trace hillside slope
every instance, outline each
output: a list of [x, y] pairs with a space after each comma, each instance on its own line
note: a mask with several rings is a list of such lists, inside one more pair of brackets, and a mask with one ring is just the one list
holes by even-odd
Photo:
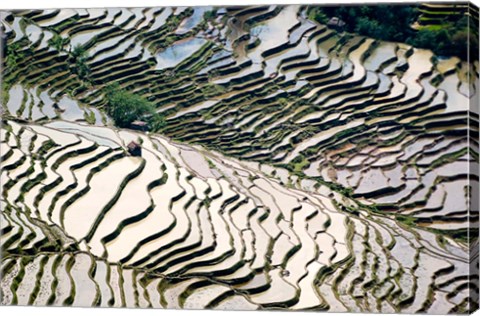
[[[361, 312], [395, 312], [464, 313], [478, 308], [478, 195], [478, 110], [474, 106], [478, 96], [478, 61], [470, 65], [454, 57], [441, 59], [428, 50], [337, 32], [307, 19], [305, 6], [214, 7], [188, 8], [72, 9], [1, 12], [4, 41], [1, 146], [1, 231], [2, 259], [1, 304], [243, 309], [307, 309]], [[151, 102], [167, 124], [157, 133], [118, 129], [106, 113], [109, 106], [106, 94], [111, 84]], [[133, 141], [142, 149], [139, 157], [128, 154], [127, 146]]]

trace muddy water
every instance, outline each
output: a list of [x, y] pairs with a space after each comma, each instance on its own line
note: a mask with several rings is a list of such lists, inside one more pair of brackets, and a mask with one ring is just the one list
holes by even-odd
[[446, 100], [447, 108], [444, 112], [448, 112], [467, 111], [469, 108], [469, 98], [459, 92], [458, 88], [460, 85], [460, 81], [458, 76], [455, 72], [445, 78], [442, 83], [438, 87], [438, 88], [445, 91], [447, 96], [447, 102]]
[[367, 70], [376, 71], [380, 68], [380, 66], [388, 60], [392, 59], [392, 60], [396, 58], [396, 52], [397, 45], [394, 43], [385, 42], [381, 42], [380, 44], [364, 62], [363, 65]]
[[207, 162], [204, 157], [197, 152], [192, 150], [182, 150], [181, 152], [181, 156], [182, 156], [186, 164], [190, 167], [192, 172], [199, 175], [200, 176], [206, 178], [213, 177], [213, 175], [210, 170], [210, 168]]

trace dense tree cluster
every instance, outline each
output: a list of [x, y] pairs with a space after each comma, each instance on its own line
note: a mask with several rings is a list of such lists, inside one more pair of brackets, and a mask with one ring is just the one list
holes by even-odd
[[[345, 31], [382, 40], [407, 43], [416, 47], [430, 49], [440, 56], [457, 56], [465, 60], [468, 58], [468, 44], [469, 40], [472, 48], [469, 52], [475, 52], [474, 48], [478, 46], [478, 30], [469, 25], [467, 16], [455, 14], [446, 15], [441, 25], [421, 28], [418, 32], [410, 26], [417, 20], [420, 13], [417, 5], [378, 5], [364, 6], [338, 6], [310, 7], [309, 18], [325, 25], [333, 17], [338, 17], [346, 23]], [[475, 54], [471, 58], [479, 58]]]
[[107, 104], [106, 111], [113, 119], [116, 126], [123, 127], [130, 127], [131, 123], [137, 120], [143, 120], [147, 122], [149, 128], [153, 131], [157, 131], [166, 125], [164, 117], [157, 113], [153, 104], [140, 96], [125, 90], [123, 90], [117, 85], [113, 85], [106, 88], [106, 92]]
[[478, 59], [478, 30], [471, 28], [469, 28], [468, 17], [465, 16], [454, 23], [445, 24], [442, 28], [432, 29], [420, 29], [415, 35], [415, 37], [409, 38], [406, 42], [416, 47], [431, 49], [433, 51], [438, 55], [447, 56], [457, 56], [467, 61], [470, 52], [470, 58], [475, 60]]

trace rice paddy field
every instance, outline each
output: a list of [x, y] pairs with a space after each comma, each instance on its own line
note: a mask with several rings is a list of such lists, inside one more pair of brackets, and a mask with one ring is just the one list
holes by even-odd
[[[465, 314], [478, 309], [478, 60], [469, 62], [454, 57], [436, 56], [430, 50], [343, 33], [308, 19], [307, 5], [273, 6], [243, 7], [181, 7], [33, 10], [1, 12], [3, 49], [2, 122], [0, 133], [1, 184], [0, 211], [1, 275], [1, 305], [31, 305], [250, 310], [306, 310], [344, 312]], [[166, 123], [157, 132], [118, 127], [108, 112], [107, 87], [113, 84], [150, 102]], [[478, 25], [478, 10], [472, 6], [439, 7], [426, 3], [415, 27], [432, 27], [443, 13], [468, 14]], [[141, 150], [141, 155], [132, 155], [128, 150], [133, 141]]]

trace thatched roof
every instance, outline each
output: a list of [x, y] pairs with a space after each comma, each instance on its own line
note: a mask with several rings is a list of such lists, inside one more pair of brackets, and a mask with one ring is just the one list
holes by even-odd
[[143, 121], [137, 120], [136, 120], [132, 122], [131, 125], [136, 126], [144, 127], [147, 126], [147, 123]]
[[133, 150], [141, 147], [140, 144], [136, 143], [135, 141], [131, 141], [127, 146], [127, 147], [129, 150]]

